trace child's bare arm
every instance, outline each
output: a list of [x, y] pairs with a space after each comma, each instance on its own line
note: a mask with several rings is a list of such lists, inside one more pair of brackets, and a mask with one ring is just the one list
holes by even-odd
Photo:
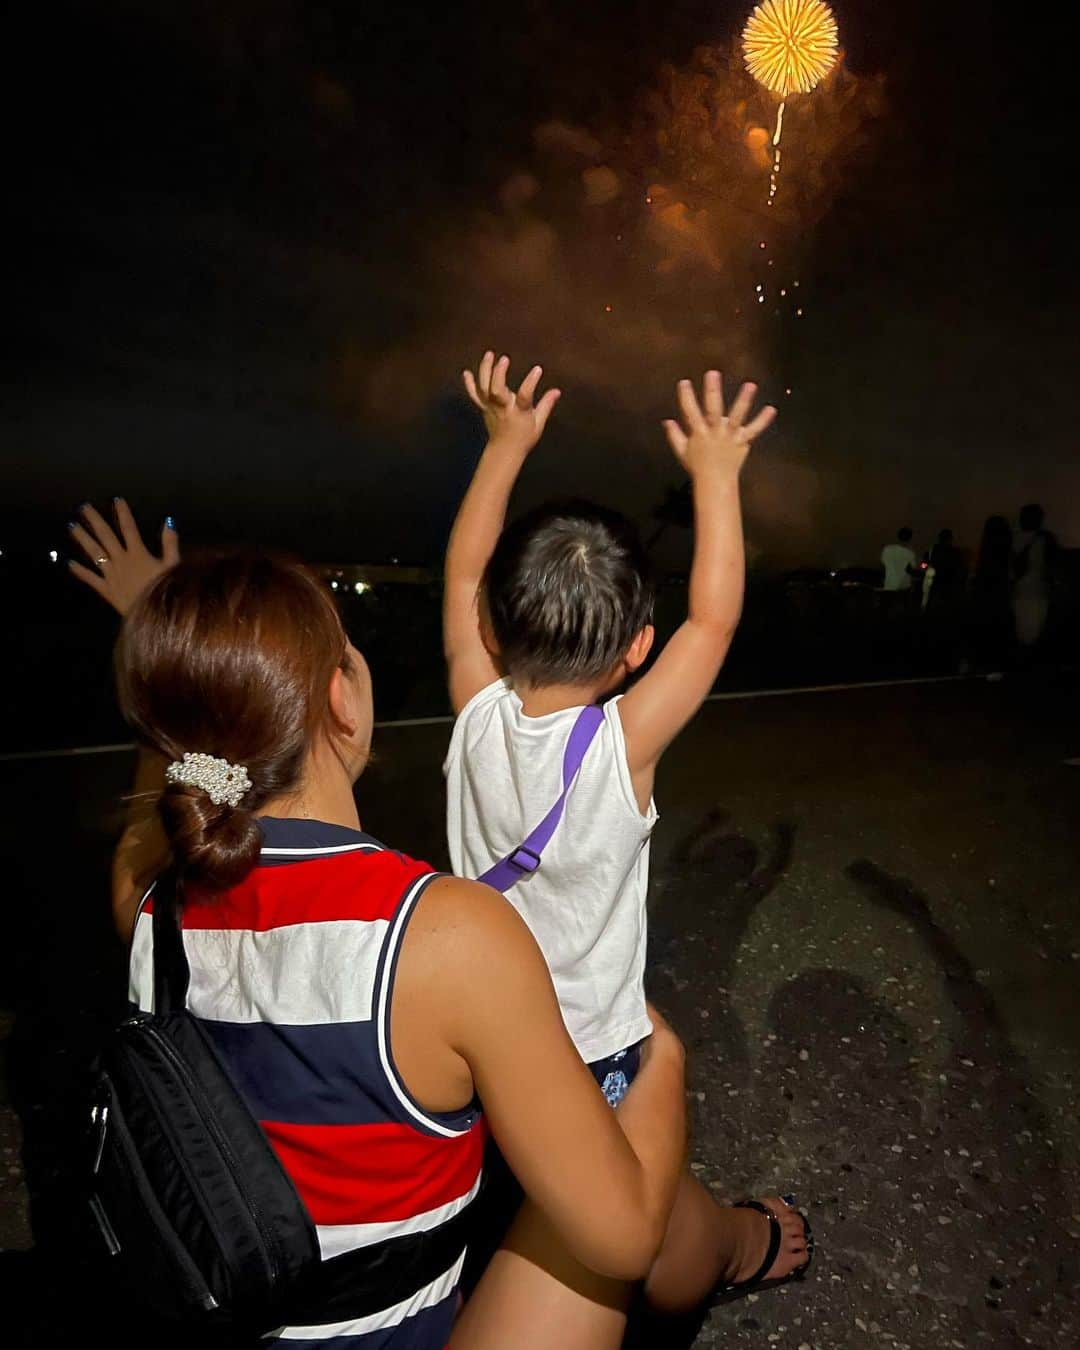
[[704, 407], [700, 407], [690, 380], [681, 380], [677, 392], [684, 425], [670, 419], [664, 425], [671, 447], [692, 477], [695, 518], [695, 546], [689, 588], [688, 617], [660, 654], [651, 670], [627, 693], [620, 706], [631, 774], [651, 791], [651, 775], [663, 750], [690, 720], [706, 698], [725, 659], [741, 613], [744, 585], [744, 551], [738, 478], [752, 441], [772, 423], [777, 411], [768, 405], [748, 421], [757, 387], [745, 383], [725, 416], [720, 373], [711, 370], [704, 378]]
[[485, 353], [475, 376], [469, 369], [463, 373], [468, 398], [481, 410], [489, 438], [454, 523], [445, 560], [443, 615], [444, 648], [452, 708], [456, 714], [477, 692], [498, 677], [495, 664], [481, 637], [477, 604], [482, 577], [504, 524], [509, 497], [526, 458], [538, 442], [561, 391], [548, 390], [537, 403], [533, 402], [542, 373], [539, 365], [532, 368], [516, 392], [506, 384], [510, 358], [503, 356], [496, 362], [491, 351]]

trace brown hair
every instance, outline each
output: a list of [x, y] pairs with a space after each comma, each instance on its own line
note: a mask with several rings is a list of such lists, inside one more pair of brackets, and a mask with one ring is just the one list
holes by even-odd
[[184, 560], [157, 580], [134, 605], [125, 620], [117, 650], [117, 683], [122, 712], [141, 740], [173, 762], [188, 752], [209, 754], [245, 768], [252, 785], [237, 807], [214, 803], [205, 791], [188, 785], [167, 783], [158, 807], [180, 871], [219, 889], [236, 883], [256, 864], [261, 840], [254, 813], [269, 800], [298, 786], [306, 751], [328, 721], [327, 689], [334, 669], [346, 664], [346, 638], [337, 610], [324, 586], [300, 564], [263, 555], [225, 554]]

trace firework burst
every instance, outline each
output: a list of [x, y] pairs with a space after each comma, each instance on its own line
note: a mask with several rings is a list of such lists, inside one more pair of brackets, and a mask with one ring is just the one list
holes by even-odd
[[743, 50], [748, 70], [756, 80], [784, 99], [795, 92], [810, 93], [832, 68], [838, 55], [837, 23], [829, 7], [820, 0], [764, 0], [754, 10], [743, 31]]

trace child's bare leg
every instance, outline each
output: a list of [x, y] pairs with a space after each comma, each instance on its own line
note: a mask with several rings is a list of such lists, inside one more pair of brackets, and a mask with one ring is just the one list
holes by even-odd
[[509, 1233], [455, 1322], [449, 1350], [592, 1350], [618, 1350], [625, 1332], [629, 1285], [588, 1272], [566, 1250], [565, 1245], [538, 1209], [526, 1200]]
[[[770, 1225], [759, 1211], [721, 1206], [697, 1180], [687, 1173], [681, 1182], [663, 1245], [646, 1282], [645, 1291], [651, 1304], [662, 1311], [683, 1312], [700, 1304], [719, 1282], [734, 1282], [750, 1278], [759, 1269], [768, 1249]], [[768, 1278], [781, 1279], [807, 1260], [805, 1232], [800, 1216], [775, 1196], [762, 1201], [777, 1215], [784, 1233], [781, 1247]]]

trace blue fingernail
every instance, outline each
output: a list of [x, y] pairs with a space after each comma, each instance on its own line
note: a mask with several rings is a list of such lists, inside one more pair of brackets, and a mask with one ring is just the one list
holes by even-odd
[[793, 1194], [784, 1194], [779, 1197], [788, 1207], [794, 1207], [797, 1202], [797, 1197]]
[[69, 531], [73, 531], [76, 527], [76, 522], [68, 521], [67, 527]]
[[113, 503], [116, 504], [120, 502], [121, 500], [120, 496], [114, 496], [112, 499]]
[[175, 521], [173, 517], [170, 515], [165, 518], [165, 528], [175, 532], [176, 528]]

